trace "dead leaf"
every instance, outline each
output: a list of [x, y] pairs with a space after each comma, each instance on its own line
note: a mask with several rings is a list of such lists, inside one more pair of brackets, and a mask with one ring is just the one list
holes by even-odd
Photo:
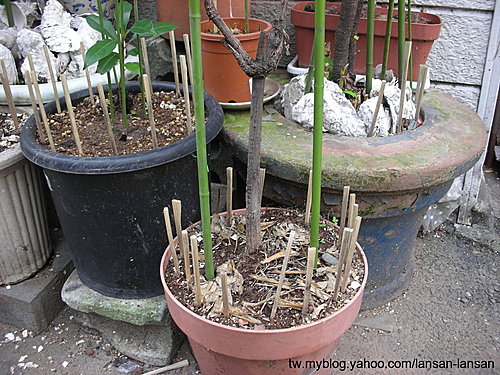
[[[276, 253], [260, 262], [262, 264], [266, 264], [273, 261], [277, 259], [283, 258], [285, 255], [285, 251], [281, 251], [277, 253]], [[290, 256], [296, 256], [300, 255], [298, 252], [292, 251], [291, 250]]]
[[268, 221], [270, 222], [265, 222], [261, 223], [261, 230], [265, 230], [273, 226], [276, 222], [277, 221]]

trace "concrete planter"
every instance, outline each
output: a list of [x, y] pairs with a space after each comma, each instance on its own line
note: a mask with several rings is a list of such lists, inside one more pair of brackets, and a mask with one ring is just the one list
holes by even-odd
[[44, 266], [51, 254], [51, 248], [39, 168], [29, 162], [22, 154], [19, 146], [0, 153], [0, 284], [9, 284], [19, 282], [30, 277]]
[[[322, 212], [339, 217], [342, 186], [349, 185], [356, 196], [363, 222], [360, 231], [359, 241], [368, 259], [370, 272], [363, 302], [364, 309], [382, 305], [400, 295], [406, 288], [411, 280], [413, 267], [412, 250], [421, 219], [427, 208], [441, 198], [447, 191], [453, 180], [471, 168], [479, 158], [484, 149], [486, 141], [486, 128], [476, 113], [450, 96], [434, 89], [424, 96], [425, 123], [414, 131], [391, 137], [357, 138], [346, 137], [323, 134], [323, 165]], [[263, 124], [262, 137], [262, 165], [267, 171], [264, 196], [282, 205], [305, 206], [308, 176], [312, 163], [312, 132], [305, 131], [296, 124], [274, 113], [274, 121], [267, 121]], [[227, 146], [243, 164], [247, 156], [249, 113], [227, 113], [223, 133]]]

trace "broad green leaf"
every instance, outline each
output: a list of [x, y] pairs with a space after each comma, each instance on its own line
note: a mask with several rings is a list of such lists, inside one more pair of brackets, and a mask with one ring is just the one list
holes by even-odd
[[177, 28], [177, 25], [171, 23], [163, 22], [157, 22], [153, 24], [153, 30], [152, 28], [153, 36], [158, 36], [169, 32]]
[[136, 56], [140, 53], [139, 52], [137, 48], [134, 48], [128, 51], [128, 56]]
[[139, 37], [152, 36], [152, 21], [148, 19], [143, 19], [135, 22], [133, 26], [131, 27], [130, 31], [138, 35]]
[[99, 41], [87, 51], [85, 59], [84, 69], [91, 65], [109, 55], [113, 52], [117, 45], [117, 40], [102, 40]]
[[119, 60], [119, 56], [118, 53], [113, 52], [99, 61], [96, 71], [101, 74], [104, 74], [108, 72], [116, 65]]
[[[104, 30], [104, 34], [108, 37], [112, 39], [116, 39], [117, 35], [113, 25], [112, 24], [109, 20], [104, 18], [103, 21]], [[94, 15], [89, 15], [86, 19], [89, 26], [95, 30], [100, 32], [101, 28], [100, 24], [99, 17]]]
[[137, 74], [140, 74], [140, 64], [137, 62], [127, 62], [129, 63], [125, 63], [125, 66], [128, 70]]
[[124, 26], [123, 29], [125, 32], [128, 23], [130, 19], [130, 15], [132, 10], [132, 4], [126, 1], [123, 1], [123, 22]]

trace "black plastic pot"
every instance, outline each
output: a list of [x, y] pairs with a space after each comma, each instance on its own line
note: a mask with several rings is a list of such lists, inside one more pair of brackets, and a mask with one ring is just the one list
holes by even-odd
[[[170, 205], [172, 199], [179, 199], [183, 202], [182, 220], [184, 226], [200, 220], [195, 138], [193, 134], [171, 145], [135, 154], [112, 157], [75, 157], [52, 152], [39, 145], [35, 138], [36, 126], [33, 116], [27, 122], [21, 134], [21, 148], [27, 158], [43, 168], [56, 208], [57, 213], [77, 271], [82, 282], [92, 289], [104, 295], [117, 298], [145, 298], [160, 295], [163, 291], [157, 269], [167, 242], [163, 218], [163, 208]], [[219, 104], [209, 95], [205, 93], [206, 125], [207, 144], [220, 132], [223, 122], [223, 114]], [[171, 83], [153, 83], [154, 91], [172, 91], [176, 87]], [[74, 104], [89, 94], [84, 90], [71, 95]], [[139, 92], [139, 83], [127, 83], [127, 91]], [[47, 113], [54, 113], [56, 109], [54, 102], [45, 105]], [[61, 97], [61, 106], [66, 104]]]

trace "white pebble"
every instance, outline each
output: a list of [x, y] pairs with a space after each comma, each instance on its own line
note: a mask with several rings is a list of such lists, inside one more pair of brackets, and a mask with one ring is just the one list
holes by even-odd
[[62, 366], [66, 368], [68, 366], [69, 362], [68, 361], [64, 361], [62, 364]]
[[12, 333], [7, 333], [5, 336], [6, 341], [9, 342], [14, 340], [15, 339], [15, 335]]
[[352, 281], [350, 285], [351, 288], [355, 290], [359, 289], [361, 285], [360, 283], [356, 281]]

